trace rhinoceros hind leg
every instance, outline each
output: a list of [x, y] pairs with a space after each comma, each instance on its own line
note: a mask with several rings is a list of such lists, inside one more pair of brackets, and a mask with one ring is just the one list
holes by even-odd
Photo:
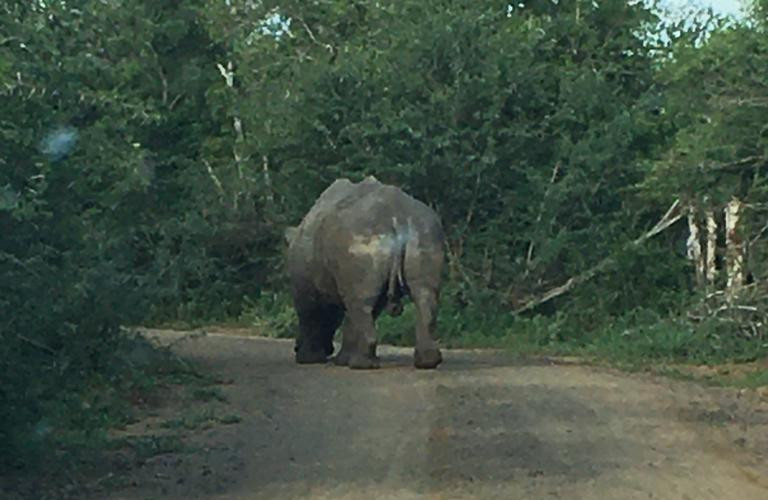
[[436, 325], [438, 294], [434, 288], [427, 286], [414, 287], [413, 297], [416, 311], [416, 345], [414, 355], [414, 364], [416, 368], [429, 369], [437, 367], [442, 361], [442, 356], [434, 337]]
[[379, 360], [376, 355], [377, 341], [377, 336], [374, 324], [372, 307], [363, 305], [356, 305], [348, 309], [344, 330], [344, 338], [350, 337], [347, 343], [350, 354], [348, 364], [349, 367], [355, 369], [374, 369], [380, 366]]
[[333, 363], [338, 366], [348, 366], [351, 355], [349, 352], [340, 351], [337, 355], [333, 357]]
[[357, 343], [357, 339], [355, 336], [355, 332], [350, 326], [350, 322], [348, 319], [343, 322], [341, 327], [342, 345], [340, 350], [337, 355], [333, 358], [333, 362], [338, 366], [348, 366], [350, 358], [355, 350]]

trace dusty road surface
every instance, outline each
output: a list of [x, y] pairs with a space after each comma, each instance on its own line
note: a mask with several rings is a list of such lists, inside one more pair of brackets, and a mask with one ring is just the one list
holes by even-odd
[[[446, 351], [444, 364], [436, 371], [413, 370], [410, 349], [381, 348], [384, 367], [377, 371], [355, 371], [329, 365], [298, 366], [292, 362], [292, 342], [214, 334], [177, 342], [176, 350], [232, 382], [222, 388], [241, 422], [198, 431], [190, 439], [199, 452], [158, 455], [130, 472], [129, 484], [109, 495], [110, 499], [215, 499], [219, 500], [284, 499], [613, 499], [768, 500], [768, 402], [737, 395], [737, 391], [708, 389], [695, 384], [544, 360], [518, 360], [493, 352]], [[181, 334], [154, 332], [164, 342]]]

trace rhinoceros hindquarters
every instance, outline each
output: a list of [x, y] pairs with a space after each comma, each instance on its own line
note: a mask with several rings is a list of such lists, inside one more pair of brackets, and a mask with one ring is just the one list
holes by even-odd
[[[362, 182], [354, 184], [344, 179], [338, 180], [325, 190], [304, 218], [296, 231], [290, 231], [287, 258], [288, 269], [293, 281], [293, 292], [300, 328], [296, 349], [297, 362], [324, 362], [332, 350], [332, 337], [343, 316], [344, 320], [342, 350], [334, 362], [354, 368], [375, 368], [380, 364], [376, 356], [377, 336], [374, 321], [383, 310], [395, 315], [401, 312], [402, 297], [410, 294], [416, 308], [416, 349], [414, 363], [418, 368], [434, 368], [443, 361], [434, 336], [443, 259], [444, 234], [437, 214], [429, 207], [395, 187], [383, 185], [373, 178], [367, 178]], [[342, 312], [329, 314], [332, 305]]]

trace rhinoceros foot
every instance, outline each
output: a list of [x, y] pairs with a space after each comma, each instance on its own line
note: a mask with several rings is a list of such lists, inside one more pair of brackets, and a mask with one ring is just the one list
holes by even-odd
[[353, 353], [349, 358], [348, 364], [349, 368], [354, 369], [376, 369], [380, 367], [379, 357], [369, 356], [364, 355], [357, 353]]
[[342, 349], [333, 359], [334, 364], [338, 366], [348, 366], [350, 361], [351, 356], [351, 352]]
[[296, 352], [295, 359], [298, 364], [314, 364], [325, 363], [327, 360], [327, 355], [322, 351], [316, 351], [300, 349]]
[[437, 348], [430, 348], [421, 350], [417, 349], [414, 353], [414, 367], [421, 369], [432, 369], [437, 367], [442, 361], [442, 356], [440, 350]]

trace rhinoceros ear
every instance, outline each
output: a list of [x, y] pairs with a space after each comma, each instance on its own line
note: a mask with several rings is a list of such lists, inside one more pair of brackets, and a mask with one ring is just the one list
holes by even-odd
[[284, 233], [284, 237], [286, 241], [286, 243], [290, 246], [296, 238], [299, 232], [298, 227], [294, 226], [290, 226], [285, 229]]

